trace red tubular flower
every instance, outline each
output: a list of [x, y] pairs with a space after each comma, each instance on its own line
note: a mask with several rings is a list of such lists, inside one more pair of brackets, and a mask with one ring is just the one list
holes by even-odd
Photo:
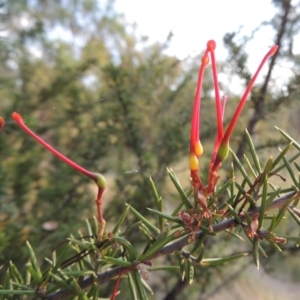
[[199, 137], [200, 127], [200, 113], [201, 91], [202, 85], [205, 67], [208, 65], [209, 59], [208, 54], [208, 50], [206, 50], [202, 58], [201, 66], [199, 70], [197, 86], [194, 101], [191, 126], [190, 145], [190, 153], [189, 160], [191, 176], [192, 184], [194, 187], [195, 196], [198, 190], [202, 188], [202, 183], [198, 173], [199, 168], [199, 164], [198, 159], [203, 153], [203, 148], [200, 141]]
[[1, 131], [5, 124], [5, 122], [4, 118], [0, 117], [0, 131]]
[[189, 159], [191, 174], [192, 182], [196, 182], [200, 184], [200, 179], [198, 173], [199, 167], [198, 158], [203, 154], [203, 148], [199, 139], [200, 125], [200, 111], [201, 91], [204, 73], [205, 68], [208, 64], [209, 60], [208, 53], [207, 49], [202, 58], [202, 62], [199, 71], [198, 78], [197, 87], [195, 95], [193, 109], [191, 126], [190, 145], [190, 155]]
[[215, 41], [211, 40], [210, 39], [207, 43], [207, 49], [209, 50], [211, 57], [212, 65], [213, 77], [215, 94], [217, 122], [217, 139], [216, 137], [217, 142], [220, 141], [223, 135], [223, 121], [224, 109], [222, 109], [222, 103], [221, 105], [219, 86], [217, 72], [216, 62], [214, 52], [216, 45]]
[[38, 136], [30, 129], [25, 124], [21, 115], [15, 112], [12, 115], [12, 117], [17, 124], [27, 133], [32, 137], [39, 143], [63, 161], [76, 170], [90, 178], [95, 181], [98, 186], [103, 188], [105, 183], [103, 182], [101, 177], [104, 177], [100, 174], [91, 172], [85, 169], [68, 158], [55, 149]]
[[[223, 96], [221, 102], [221, 110], [222, 132], [223, 130], [223, 124], [225, 109], [226, 103], [228, 99], [228, 97], [227, 96]], [[212, 161], [214, 160], [217, 154], [217, 152], [220, 140], [219, 141], [219, 136], [217, 133], [215, 140], [215, 142], [213, 150]]]
[[[35, 140], [60, 159], [67, 164], [84, 175], [95, 181], [98, 187], [98, 192], [96, 201], [97, 207], [99, 225], [98, 238], [101, 238], [103, 233], [104, 227], [106, 222], [105, 221], [102, 214], [102, 195], [106, 186], [106, 181], [103, 175], [89, 171], [77, 164], [62, 154], [51, 146], [38, 136], [30, 129], [26, 126], [20, 114], [14, 112], [12, 115], [13, 120], [28, 134], [35, 139]], [[1, 125], [1, 118], [0, 123]], [[100, 236], [99, 235], [100, 232]]]
[[[202, 62], [200, 67], [196, 92], [194, 100], [192, 119], [190, 142], [190, 158], [189, 156], [192, 184], [195, 190], [197, 188], [206, 193], [212, 192], [218, 179], [217, 172], [223, 160], [227, 157], [229, 150], [229, 140], [238, 119], [256, 79], [263, 66], [269, 57], [273, 55], [277, 50], [278, 46], [273, 46], [268, 52], [263, 59], [245, 91], [233, 116], [224, 134], [223, 121], [224, 113], [227, 97], [220, 98], [220, 94], [218, 80], [216, 62], [214, 53], [216, 46], [215, 41], [211, 40], [207, 42], [207, 48], [202, 58]], [[204, 188], [203, 187], [198, 173], [199, 167], [198, 159], [203, 151], [199, 138], [200, 124], [199, 125], [200, 115], [201, 89], [205, 68], [208, 64], [209, 60], [208, 54], [210, 54], [212, 64], [213, 78], [215, 94], [217, 122], [217, 133], [210, 168], [210, 173], [208, 181], [208, 187]]]
[[244, 106], [248, 96], [254, 84], [257, 77], [263, 66], [266, 62], [268, 58], [275, 54], [278, 48], [279, 47], [275, 45], [271, 47], [271, 48], [264, 57], [260, 64], [258, 68], [247, 87], [244, 93], [234, 114], [230, 122], [224, 135], [220, 141], [220, 143], [217, 151], [217, 155], [213, 158], [212, 163], [212, 172], [217, 171], [221, 164], [223, 160], [227, 157], [229, 150], [229, 140], [237, 121]]

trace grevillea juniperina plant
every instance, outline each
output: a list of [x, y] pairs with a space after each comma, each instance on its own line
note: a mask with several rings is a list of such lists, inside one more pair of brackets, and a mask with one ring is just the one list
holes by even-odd
[[[223, 127], [223, 121], [227, 97], [225, 96], [221, 98], [220, 94], [217, 69], [214, 51], [215, 51], [216, 45], [215, 40], [209, 40], [207, 43], [207, 49], [202, 57], [201, 64], [199, 71], [197, 86], [194, 101], [191, 126], [190, 143], [190, 155], [189, 157], [191, 180], [194, 191], [195, 203], [200, 206], [200, 212], [191, 211], [192, 219], [188, 218], [190, 222], [195, 223], [194, 217], [196, 216], [200, 223], [203, 217], [209, 218], [212, 211], [209, 210], [207, 204], [207, 198], [214, 194], [217, 182], [219, 178], [218, 171], [222, 163], [228, 155], [229, 151], [229, 140], [250, 92], [259, 73], [269, 57], [273, 55], [277, 50], [278, 46], [273, 46], [264, 57], [254, 75], [250, 81], [236, 109], [226, 130]], [[203, 154], [203, 148], [200, 141], [200, 118], [201, 96], [201, 92], [204, 74], [205, 69], [209, 63], [209, 54], [211, 58], [215, 98], [216, 115], [217, 125], [217, 131], [211, 161], [209, 168], [208, 186], [204, 186], [199, 176], [199, 165], [198, 158]]]
[[[98, 299], [101, 294], [101, 285], [108, 281], [113, 281], [114, 287], [111, 291], [111, 300], [122, 299], [122, 293], [119, 289], [120, 282], [126, 277], [131, 299], [148, 299], [147, 290], [151, 290], [148, 283], [149, 273], [162, 270], [179, 272], [182, 280], [187, 279], [188, 283], [192, 284], [194, 277], [194, 269], [220, 265], [243, 257], [252, 252], [255, 264], [259, 267], [259, 255], [267, 255], [260, 242], [264, 240], [277, 249], [288, 241], [299, 242], [299, 236], [279, 236], [274, 232], [287, 211], [300, 227], [300, 213], [297, 207], [300, 195], [300, 184], [289, 165], [298, 157], [288, 159], [284, 157], [292, 145], [300, 152], [300, 145], [283, 131], [278, 130], [290, 142], [273, 161], [271, 157], [262, 169], [250, 136], [246, 135], [253, 162], [253, 167], [249, 161], [250, 176], [246, 171], [237, 157], [232, 151], [233, 159], [242, 177], [242, 183], [238, 184], [233, 176], [225, 183], [220, 183], [218, 172], [222, 163], [230, 153], [229, 141], [235, 126], [256, 79], [267, 59], [277, 51], [277, 46], [271, 47], [261, 62], [244, 93], [226, 129], [223, 126], [225, 107], [227, 96], [221, 97], [219, 89], [216, 62], [214, 54], [216, 43], [210, 40], [202, 58], [192, 112], [189, 158], [191, 188], [185, 192], [173, 171], [168, 168], [168, 174], [178, 192], [179, 203], [170, 214], [163, 211], [163, 200], [156, 189], [154, 182], [150, 179], [156, 209], [149, 208], [152, 218], [145, 217], [132, 206], [128, 205], [110, 232], [105, 227], [106, 223], [102, 209], [103, 202], [102, 198], [106, 185], [103, 175], [87, 170], [60, 153], [32, 131], [25, 123], [20, 114], [14, 112], [11, 117], [23, 130], [64, 162], [96, 183], [98, 190], [96, 201], [97, 207], [97, 220], [93, 226], [87, 221], [87, 238], [82, 237], [78, 239], [71, 236], [67, 245], [58, 259], [54, 250], [52, 258], [46, 260], [51, 265], [42, 271], [37, 261], [34, 251], [28, 243], [30, 261], [26, 267], [26, 279], [12, 263], [7, 271], [7, 279], [0, 289], [0, 297], [4, 295], [11, 299], [17, 295], [26, 295], [30, 297], [52, 300], [57, 299]], [[215, 95], [217, 129], [211, 161], [208, 167], [207, 185], [203, 184], [198, 160], [204, 151], [200, 142], [201, 92], [205, 69], [209, 63], [209, 57], [211, 61]], [[206, 247], [204, 243], [207, 239], [212, 239], [219, 233], [227, 230], [227, 238], [235, 237], [244, 241], [242, 234], [251, 242], [252, 249], [247, 252], [237, 253], [224, 257], [206, 258], [204, 251]], [[282, 190], [268, 181], [285, 167], [290, 172], [293, 185]], [[177, 254], [179, 263], [171, 266], [153, 266], [154, 259], [168, 254]], [[131, 242], [129, 232], [132, 228], [141, 237], [142, 243], [137, 245]], [[128, 214], [137, 221], [127, 228], [121, 228]], [[4, 119], [0, 116], [0, 130], [4, 128]], [[268, 227], [264, 228], [266, 218], [271, 219]], [[68, 253], [73, 249], [76, 252]]]

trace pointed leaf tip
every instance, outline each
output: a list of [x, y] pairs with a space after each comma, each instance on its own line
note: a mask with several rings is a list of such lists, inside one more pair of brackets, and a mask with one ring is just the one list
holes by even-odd
[[12, 115], [13, 120], [17, 122], [23, 121], [22, 117], [21, 116], [21, 115], [16, 112], [13, 112]]
[[214, 51], [216, 47], [216, 42], [213, 40], [209, 40], [207, 43], [207, 47], [210, 51]]

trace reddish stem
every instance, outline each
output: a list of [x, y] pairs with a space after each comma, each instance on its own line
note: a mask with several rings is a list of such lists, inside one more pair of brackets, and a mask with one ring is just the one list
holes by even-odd
[[99, 188], [98, 191], [97, 198], [95, 202], [96, 202], [98, 210], [99, 222], [103, 224], [104, 222], [105, 224], [105, 221], [102, 214], [102, 206], [103, 202], [102, 197], [104, 190], [104, 188]]
[[115, 300], [116, 296], [117, 296], [119, 291], [118, 290], [120, 284], [121, 278], [124, 274], [125, 274], [130, 270], [133, 268], [131, 267], [128, 268], [120, 272], [120, 274], [119, 274], [114, 288], [113, 293], [110, 299], [111, 300]]
[[99, 186], [96, 202], [98, 218], [98, 224], [97, 241], [100, 242], [101, 242], [104, 233], [106, 222], [103, 216], [102, 208], [103, 202], [102, 197], [104, 190], [104, 188], [100, 188]]

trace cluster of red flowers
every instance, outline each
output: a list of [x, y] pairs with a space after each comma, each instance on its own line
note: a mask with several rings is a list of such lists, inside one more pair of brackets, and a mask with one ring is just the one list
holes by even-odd
[[[219, 177], [217, 173], [222, 163], [226, 158], [229, 152], [229, 140], [238, 119], [256, 79], [263, 66], [269, 57], [273, 55], [277, 50], [278, 46], [273, 46], [264, 57], [244, 93], [236, 109], [226, 130], [223, 127], [223, 118], [227, 96], [221, 99], [219, 89], [216, 62], [214, 53], [216, 46], [215, 41], [211, 40], [207, 42], [207, 48], [202, 58], [202, 62], [200, 67], [196, 92], [194, 100], [191, 129], [190, 142], [190, 155], [189, 159], [190, 163], [191, 180], [194, 188], [195, 196], [202, 203], [201, 206], [203, 206], [203, 196], [212, 195]], [[200, 133], [200, 114], [201, 92], [201, 88], [203, 80], [205, 68], [209, 62], [209, 53], [210, 55], [212, 64], [213, 78], [215, 94], [215, 102], [217, 122], [217, 131], [214, 148], [211, 161], [209, 168], [209, 172], [208, 185], [204, 187], [199, 176], [199, 165], [198, 158], [203, 154], [203, 149], [199, 139]]]
[[[196, 92], [194, 102], [191, 127], [190, 144], [190, 154], [189, 158], [190, 164], [191, 179], [196, 198], [205, 213], [206, 205], [206, 195], [213, 194], [218, 178], [217, 172], [223, 161], [227, 156], [229, 151], [229, 140], [233, 130], [252, 87], [260, 71], [268, 58], [276, 52], [278, 46], [273, 46], [268, 52], [263, 59], [242, 97], [238, 106], [226, 130], [223, 127], [223, 117], [225, 108], [226, 96], [221, 99], [219, 89], [216, 62], [214, 53], [216, 44], [213, 40], [207, 41], [207, 48], [202, 58], [202, 62], [200, 67]], [[210, 55], [212, 64], [217, 120], [217, 131], [214, 148], [211, 161], [209, 168], [209, 172], [208, 185], [204, 187], [199, 176], [199, 167], [198, 158], [202, 155], [203, 149], [199, 139], [200, 125], [200, 113], [201, 91], [205, 68], [209, 62], [209, 56]], [[28, 134], [43, 146], [63, 161], [75, 169], [91, 179], [98, 185], [98, 193], [96, 201], [97, 207], [99, 225], [98, 238], [101, 240], [104, 231], [105, 223], [102, 212], [102, 195], [106, 185], [104, 177], [101, 174], [88, 171], [71, 160], [62, 154], [47, 143], [26, 126], [20, 114], [14, 112], [12, 115], [13, 120]], [[4, 119], [0, 116], [0, 131], [4, 125]]]

